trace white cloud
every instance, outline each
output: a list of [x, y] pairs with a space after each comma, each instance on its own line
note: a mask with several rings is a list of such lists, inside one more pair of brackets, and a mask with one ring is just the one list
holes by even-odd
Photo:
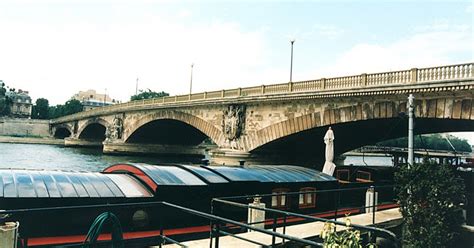
[[[389, 44], [365, 43], [356, 44], [349, 50], [343, 53], [335, 59], [335, 61], [327, 66], [311, 72], [307, 72], [306, 75], [318, 75], [318, 78], [340, 76], [366, 73], [408, 69], [415, 67], [425, 67], [446, 64], [469, 62], [473, 59], [473, 36], [472, 27], [466, 26], [458, 26], [455, 28], [432, 28], [432, 31], [423, 32], [408, 36], [402, 37], [398, 40]], [[459, 61], [458, 57], [465, 57], [467, 61]]]

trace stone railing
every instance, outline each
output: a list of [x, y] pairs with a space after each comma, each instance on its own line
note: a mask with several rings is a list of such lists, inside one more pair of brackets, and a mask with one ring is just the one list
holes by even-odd
[[415, 68], [408, 70], [358, 75], [332, 78], [325, 78], [314, 80], [248, 87], [183, 95], [169, 96], [158, 98], [143, 100], [131, 101], [126, 103], [111, 105], [82, 112], [52, 120], [53, 123], [59, 123], [94, 116], [102, 115], [119, 111], [126, 111], [130, 109], [134, 109], [138, 106], [155, 106], [180, 103], [188, 103], [198, 101], [226, 99], [255, 96], [287, 94], [306, 92], [328, 92], [336, 90], [351, 89], [355, 89], [367, 87], [373, 87], [385, 85], [410, 84], [433, 82], [445, 80], [468, 79], [474, 77], [474, 63], [460, 64], [426, 68]]

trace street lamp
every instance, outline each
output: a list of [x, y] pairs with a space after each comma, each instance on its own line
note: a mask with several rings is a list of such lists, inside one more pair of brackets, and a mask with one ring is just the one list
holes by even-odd
[[194, 63], [192, 63], [191, 66], [190, 82], [190, 89], [189, 93], [191, 96], [192, 92], [192, 85], [193, 75], [193, 71]]
[[107, 105], [106, 104], [107, 89], [108, 88], [105, 88], [104, 97], [104, 101], [103, 99], [104, 103], [103, 101], [103, 106]]
[[295, 39], [291, 39], [293, 40], [290, 40], [291, 46], [291, 55], [290, 70], [290, 82], [292, 82], [292, 76], [293, 60], [293, 45], [295, 41]]
[[136, 90], [135, 95], [139, 94], [138, 93], [138, 83], [139, 79], [137, 76], [136, 83]]

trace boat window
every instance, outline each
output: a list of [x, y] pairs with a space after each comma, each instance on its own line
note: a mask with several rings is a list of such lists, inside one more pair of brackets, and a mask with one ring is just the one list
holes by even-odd
[[302, 208], [308, 208], [315, 207], [316, 197], [316, 192], [315, 194], [316, 188], [310, 187], [300, 188], [299, 201], [299, 207]]
[[61, 197], [61, 195], [57, 186], [54, 180], [51, 175], [49, 175], [44, 172], [40, 172], [40, 173], [48, 191], [49, 197], [53, 198], [60, 197]]
[[90, 180], [85, 176], [86, 175], [81, 173], [77, 176], [80, 178], [81, 182], [89, 195], [89, 197], [100, 197], [99, 193], [97, 191]]
[[102, 197], [114, 197], [114, 195], [109, 188], [96, 174], [97, 173], [88, 173], [83, 176], [86, 176], [87, 178], [93, 186], [101, 198]]
[[37, 197], [49, 197], [49, 193], [48, 192], [45, 184], [41, 175], [41, 174], [38, 173], [40, 172], [34, 171], [31, 172], [31, 177], [32, 177], [35, 190], [37, 194]]
[[196, 176], [189, 172], [181, 168], [173, 166], [161, 166], [139, 165], [134, 165], [138, 168], [151, 177], [154, 182], [159, 185], [205, 185], [207, 184]]
[[10, 173], [7, 171], [3, 172], [2, 173], [2, 178], [4, 186], [3, 185], [4, 191], [4, 197], [17, 197], [17, 192], [15, 183], [13, 177], [12, 173]]
[[56, 182], [57, 185], [62, 197], [78, 197], [77, 193], [75, 189], [65, 174], [62, 174], [55, 172], [51, 174], [53, 175], [52, 176]]
[[136, 179], [129, 175], [123, 174], [104, 174], [113, 181], [120, 189], [126, 197], [150, 197], [152, 196], [150, 192], [140, 183]]
[[226, 179], [215, 173], [211, 171], [201, 167], [196, 166], [184, 165], [182, 166], [186, 168], [197, 174], [206, 180], [211, 183], [224, 183], [228, 182]]
[[17, 186], [18, 194], [19, 197], [36, 197], [36, 193], [33, 187], [33, 183], [31, 178], [29, 174], [23, 173], [15, 173], [14, 175]]
[[272, 190], [272, 199], [271, 206], [274, 208], [287, 208], [288, 204], [288, 197], [284, 194], [289, 192], [289, 189], [285, 188], [279, 188]]
[[336, 178], [341, 181], [346, 182], [350, 182], [349, 174], [349, 170], [347, 169], [341, 169], [336, 171]]
[[78, 176], [78, 174], [68, 173], [68, 177], [76, 190], [77, 193], [79, 197], [89, 197], [89, 195], [81, 182]]
[[357, 171], [356, 177], [356, 181], [361, 182], [372, 182], [371, 179], [371, 174], [370, 172], [362, 171], [358, 170], [360, 171]]

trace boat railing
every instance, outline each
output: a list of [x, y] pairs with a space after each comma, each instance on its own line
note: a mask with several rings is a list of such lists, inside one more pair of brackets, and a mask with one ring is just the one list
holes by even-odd
[[[287, 235], [283, 228], [283, 233], [277, 232], [276, 227], [277, 219], [276, 214], [283, 215], [285, 224], [288, 217], [294, 217], [301, 218], [308, 221], [318, 221], [327, 222], [348, 227], [347, 223], [331, 219], [323, 218], [276, 209], [252, 207], [245, 204], [230, 201], [240, 197], [224, 197], [222, 198], [213, 198], [211, 205], [211, 212], [207, 213], [186, 207], [163, 201], [132, 203], [104, 204], [73, 206], [38, 208], [20, 209], [0, 211], [0, 215], [11, 215], [8, 220], [15, 220], [15, 215], [27, 216], [31, 217], [35, 215], [40, 215], [46, 212], [55, 214], [60, 211], [81, 210], [93, 209], [103, 211], [111, 211], [128, 208], [163, 207], [169, 208], [208, 220], [210, 224], [210, 247], [219, 247], [219, 240], [222, 235], [234, 237], [264, 247], [275, 247], [276, 238], [286, 241], [313, 247], [323, 247], [322, 243], [313, 240]], [[245, 223], [220, 216], [213, 211], [216, 203], [229, 205], [241, 208], [252, 208], [267, 211], [275, 214], [273, 219], [273, 228], [269, 230], [254, 226], [253, 223]], [[165, 235], [163, 223], [160, 223], [158, 228], [160, 234], [150, 237], [132, 241], [126, 240], [127, 245], [159, 245], [160, 248], [165, 244], [175, 244], [182, 247], [188, 246]], [[231, 231], [227, 232], [225, 228], [229, 226], [233, 226], [245, 230], [249, 230], [272, 236], [272, 245], [264, 244], [254, 240], [247, 239], [241, 236], [237, 235]], [[391, 232], [377, 227], [349, 224], [352, 228], [369, 232], [374, 236], [384, 237], [392, 241], [397, 247], [398, 243], [396, 236]], [[316, 190], [317, 194], [326, 193], [349, 192], [356, 190], [368, 189], [366, 187], [352, 188], [325, 190]], [[28, 246], [28, 228], [23, 224], [24, 233], [20, 233], [24, 248]], [[73, 244], [64, 244], [64, 246], [73, 247], [83, 247], [83, 243], [77, 243]], [[373, 217], [375, 221], [375, 212], [376, 204], [372, 206], [364, 206], [364, 208], [373, 207]], [[311, 192], [306, 191], [304, 192], [295, 192], [287, 193], [287, 195], [298, 194], [302, 193], [306, 194]], [[240, 196], [241, 199], [253, 197], [251, 196]], [[107, 244], [112, 241], [100, 241]], [[391, 187], [389, 186], [377, 186], [378, 189], [382, 187]], [[337, 206], [335, 215], [337, 218]]]
[[[288, 218], [294, 217], [303, 219], [306, 222], [313, 222], [315, 221], [331, 223], [337, 226], [342, 226], [352, 228], [356, 230], [368, 232], [371, 241], [375, 241], [377, 237], [381, 237], [385, 238], [395, 245], [395, 247], [400, 247], [400, 242], [394, 233], [385, 229], [375, 227], [376, 221], [376, 213], [377, 209], [384, 209], [388, 207], [394, 207], [399, 205], [393, 204], [387, 204], [387, 202], [372, 204], [356, 207], [341, 206], [341, 194], [346, 193], [353, 194], [354, 191], [362, 191], [365, 193], [369, 188], [375, 191], [386, 190], [393, 190], [394, 185], [381, 185], [377, 186], [359, 187], [319, 190], [264, 194], [223, 197], [212, 199], [211, 206], [211, 214], [217, 212], [217, 204], [221, 204], [231, 206], [248, 210], [253, 209], [270, 213], [274, 216], [271, 225], [272, 230], [276, 231], [280, 221], [283, 225], [282, 233], [286, 234], [286, 226]], [[299, 196], [303, 194], [330, 194], [334, 195], [334, 202], [335, 208], [329, 211], [318, 212], [317, 215], [328, 216], [333, 216], [333, 219], [318, 217], [306, 214], [302, 214], [269, 207], [259, 207], [254, 205], [241, 203], [244, 201], [251, 201], [257, 198], [262, 198], [280, 196], [285, 196], [287, 200], [292, 196]], [[361, 225], [338, 221], [337, 218], [351, 212], [362, 212], [370, 210], [372, 214], [372, 226], [367, 226]], [[248, 225], [267, 223], [264, 219], [263, 221], [249, 222]], [[275, 235], [272, 239], [272, 246], [276, 245]], [[285, 239], [281, 240], [284, 244]]]
[[[1, 215], [11, 215], [9, 218], [14, 221], [16, 214], [27, 215], [41, 214], [45, 212], [51, 213], [57, 211], [79, 210], [88, 209], [103, 209], [109, 210], [136, 207], [143, 207], [164, 206], [196, 216], [204, 218], [210, 221], [212, 224], [210, 239], [215, 238], [215, 248], [219, 247], [219, 235], [224, 234], [236, 236], [233, 234], [225, 232], [219, 229], [226, 225], [232, 225], [264, 234], [295, 242], [300, 244], [320, 247], [322, 247], [321, 243], [300, 238], [252, 226], [244, 223], [208, 213], [166, 202], [158, 201], [156, 202], [128, 203], [110, 204], [103, 204], [76, 206], [53, 207], [41, 208], [36, 208], [9, 210], [0, 211]], [[134, 240], [132, 244], [135, 245], [158, 245], [161, 247], [168, 242], [169, 243], [178, 245], [182, 247], [188, 247], [182, 243], [167, 237], [164, 233], [162, 224], [160, 227], [160, 235], [141, 240]], [[26, 231], [25, 234], [21, 233], [23, 247], [28, 247], [28, 239], [27, 235], [28, 231]], [[76, 243], [74, 244], [61, 244], [62, 247], [83, 247], [84, 243]], [[102, 241], [98, 243], [108, 244], [112, 241]], [[250, 240], [247, 241], [260, 244], [260, 243]], [[264, 248], [268, 246], [264, 244], [261, 244]]]

